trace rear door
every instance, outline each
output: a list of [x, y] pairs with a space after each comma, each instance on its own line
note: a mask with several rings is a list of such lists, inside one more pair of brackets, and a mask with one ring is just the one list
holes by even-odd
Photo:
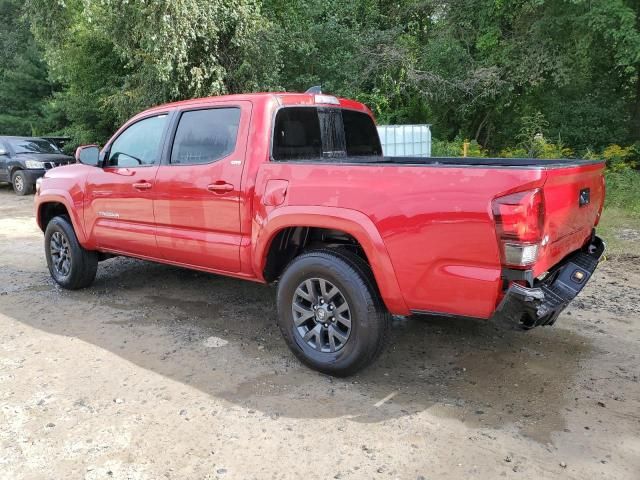
[[153, 210], [153, 201], [156, 190], [155, 178], [160, 163], [168, 120], [168, 114], [157, 114], [139, 120], [130, 125], [115, 138], [105, 151], [105, 163], [103, 168], [97, 168], [87, 177], [86, 192], [87, 210], [85, 214], [88, 230], [100, 249], [150, 258], [158, 258], [155, 234], [155, 224]]
[[246, 101], [216, 103], [203, 108], [179, 111], [172, 131], [167, 162], [159, 167], [156, 179], [154, 210], [157, 227], [157, 240], [160, 253], [168, 261], [210, 270], [229, 272], [240, 272], [240, 246], [241, 238], [240, 215], [240, 203], [244, 201], [241, 190], [241, 183], [251, 111], [251, 103]]

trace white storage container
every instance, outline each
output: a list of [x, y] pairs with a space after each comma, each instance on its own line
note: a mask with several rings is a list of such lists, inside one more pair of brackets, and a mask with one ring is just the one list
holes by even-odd
[[377, 127], [384, 155], [387, 156], [404, 156], [427, 157], [431, 157], [431, 136], [430, 125], [426, 124], [422, 125], [381, 125]]

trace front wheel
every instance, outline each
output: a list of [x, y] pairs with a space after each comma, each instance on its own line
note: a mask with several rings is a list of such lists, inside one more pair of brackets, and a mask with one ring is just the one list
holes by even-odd
[[45, 234], [45, 252], [48, 268], [53, 279], [61, 286], [67, 289], [73, 290], [87, 287], [92, 283], [96, 276], [98, 261], [98, 256], [96, 252], [84, 249], [79, 243], [71, 223], [66, 217], [59, 216], [52, 219], [47, 226]]
[[13, 174], [12, 179], [12, 184], [14, 191], [17, 195], [22, 196], [29, 194], [33, 192], [33, 185], [28, 181], [27, 177], [23, 171], [19, 170]]
[[282, 276], [278, 286], [277, 299], [279, 327], [290, 349], [307, 366], [324, 373], [337, 376], [347, 376], [355, 373], [373, 362], [383, 349], [388, 337], [390, 318], [380, 298], [371, 272], [367, 264], [353, 253], [339, 250], [315, 250], [304, 254], [293, 260]]

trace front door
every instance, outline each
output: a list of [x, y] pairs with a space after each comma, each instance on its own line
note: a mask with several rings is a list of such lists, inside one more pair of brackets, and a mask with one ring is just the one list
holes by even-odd
[[11, 181], [8, 177], [8, 171], [9, 151], [8, 146], [1, 141], [0, 142], [0, 181]]
[[163, 142], [167, 124], [167, 114], [162, 114], [144, 118], [130, 125], [117, 136], [106, 148], [103, 168], [97, 168], [88, 176], [86, 185], [87, 207], [85, 214], [89, 236], [94, 239], [99, 249], [149, 258], [159, 258], [155, 236], [155, 226], [153, 210], [153, 201], [155, 193], [155, 179], [163, 149]]
[[174, 131], [167, 163], [160, 166], [156, 179], [154, 210], [157, 228], [157, 241], [161, 254], [168, 261], [210, 270], [229, 272], [240, 272], [240, 222], [241, 182], [251, 110], [251, 102], [220, 103], [206, 108], [181, 111]]

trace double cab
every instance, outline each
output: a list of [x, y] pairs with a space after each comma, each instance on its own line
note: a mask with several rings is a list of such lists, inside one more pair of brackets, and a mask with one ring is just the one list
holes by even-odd
[[595, 233], [605, 197], [604, 164], [600, 161], [478, 158], [420, 158], [384, 156], [370, 109], [355, 101], [314, 92], [233, 95], [191, 100], [154, 107], [137, 115], [120, 128], [101, 150], [96, 146], [80, 147], [76, 153], [78, 163], [48, 171], [37, 187], [35, 206], [38, 224], [44, 233], [47, 264], [53, 279], [64, 288], [77, 289], [91, 285], [100, 261], [115, 256], [127, 256], [259, 282], [277, 284], [277, 323], [291, 351], [308, 366], [332, 375], [350, 375], [369, 364], [380, 354], [387, 339], [391, 315], [432, 314], [488, 319], [526, 329], [552, 323], [589, 280], [605, 247]]

